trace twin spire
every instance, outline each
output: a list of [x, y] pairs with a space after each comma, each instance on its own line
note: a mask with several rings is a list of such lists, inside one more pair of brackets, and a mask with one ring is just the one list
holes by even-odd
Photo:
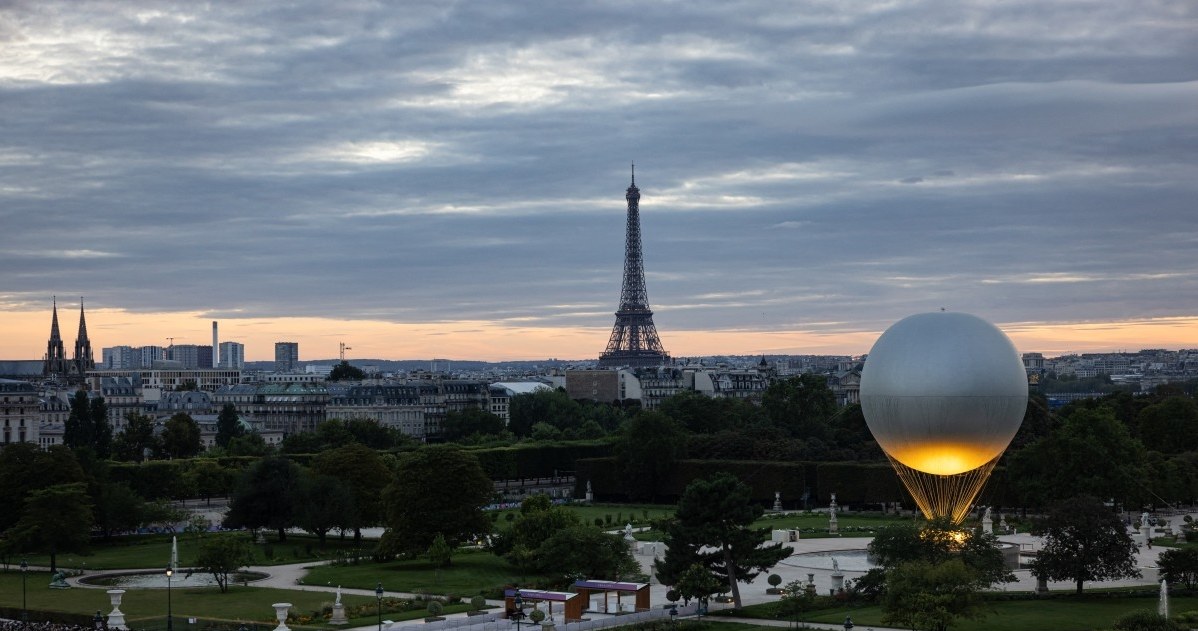
[[80, 302], [80, 316], [78, 332], [72, 359], [67, 359], [58, 321], [56, 295], [53, 299], [52, 321], [50, 337], [48, 341], [46, 353], [43, 360], [43, 376], [66, 375], [82, 378], [86, 372], [95, 368], [94, 356], [86, 328], [85, 313], [82, 296]]

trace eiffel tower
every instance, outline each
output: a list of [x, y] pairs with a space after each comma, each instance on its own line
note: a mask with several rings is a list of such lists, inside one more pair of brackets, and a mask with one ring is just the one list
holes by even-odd
[[635, 184], [635, 165], [633, 165], [631, 186], [626, 190], [627, 210], [627, 221], [624, 270], [620, 304], [610, 339], [598, 362], [598, 367], [654, 367], [669, 363], [670, 357], [662, 347], [652, 317], [652, 312], [649, 307], [643, 266], [639, 214], [640, 193]]

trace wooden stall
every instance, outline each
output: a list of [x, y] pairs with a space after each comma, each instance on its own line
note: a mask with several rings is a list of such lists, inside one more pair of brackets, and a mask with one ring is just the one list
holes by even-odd
[[[521, 599], [525, 617], [536, 607], [540, 607], [543, 602], [543, 608], [546, 612], [547, 617], [560, 615], [564, 617], [564, 622], [574, 622], [582, 619], [585, 601], [584, 597], [578, 593], [549, 591], [532, 589], [506, 589], [504, 594], [505, 604], [505, 617], [510, 617], [511, 613], [517, 609], [515, 600], [518, 592]], [[556, 602], [558, 607], [553, 607]]]
[[[587, 610], [605, 613], [616, 613], [647, 610], [651, 607], [649, 584], [613, 581], [579, 580], [573, 586], [577, 593], [583, 597], [583, 604]], [[614, 604], [609, 595], [615, 593]]]

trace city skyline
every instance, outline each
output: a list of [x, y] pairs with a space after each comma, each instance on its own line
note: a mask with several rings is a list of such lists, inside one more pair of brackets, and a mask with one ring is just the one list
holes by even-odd
[[86, 297], [93, 346], [208, 342], [210, 321], [221, 321], [221, 340], [245, 343], [248, 361], [270, 361], [275, 340], [299, 341], [303, 357], [335, 357], [339, 341], [353, 347], [352, 357], [485, 359], [598, 358], [619, 305], [628, 163], [636, 160], [648, 295], [663, 345], [675, 356], [734, 354], [862, 354], [885, 327], [909, 314], [940, 309], [973, 313], [1004, 328], [1021, 351], [1059, 353], [1198, 347], [1198, 229], [1191, 219], [1198, 186], [1198, 45], [1192, 36], [1198, 8], [1096, 0], [1076, 3], [966, 2], [639, 5], [472, 4], [389, 7], [363, 2], [208, 7], [191, 3], [29, 3], [0, 8], [6, 55], [0, 58], [0, 216], [0, 359], [41, 359], [48, 330], [50, 297]]

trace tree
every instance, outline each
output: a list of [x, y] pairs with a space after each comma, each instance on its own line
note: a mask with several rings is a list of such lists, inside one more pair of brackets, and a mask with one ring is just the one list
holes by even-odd
[[1143, 492], [1139, 481], [1145, 479], [1146, 451], [1141, 443], [1132, 436], [1109, 407], [1076, 408], [1054, 432], [1011, 455], [1007, 478], [1014, 481], [1025, 505], [1044, 507], [1058, 500], [1085, 495], [1114, 499], [1124, 503], [1134, 503]]
[[236, 481], [235, 472], [220, 466], [216, 461], [209, 459], [197, 459], [190, 462], [190, 466], [184, 474], [187, 485], [208, 502], [213, 495], [224, 495], [230, 492]]
[[145, 459], [146, 454], [158, 451], [159, 444], [158, 440], [154, 435], [154, 422], [152, 418], [135, 412], [129, 412], [126, 416], [126, 426], [114, 437], [113, 448], [113, 454], [116, 459], [124, 461], [141, 462]]
[[583, 420], [581, 406], [570, 398], [564, 391], [560, 390], [539, 390], [535, 392], [518, 394], [512, 397], [509, 404], [510, 419], [507, 428], [518, 437], [529, 437], [535, 423], [544, 422], [564, 431], [576, 428], [582, 424]]
[[346, 361], [342, 361], [330, 371], [326, 381], [359, 381], [365, 379], [365, 373], [360, 369], [351, 365]]
[[56, 559], [59, 552], [85, 552], [88, 547], [93, 516], [91, 502], [83, 483], [55, 485], [32, 491], [24, 503], [19, 521], [13, 528], [11, 534], [19, 549], [49, 553], [51, 562], [51, 572], [57, 571]]
[[264, 456], [272, 452], [272, 448], [266, 444], [264, 439], [257, 433], [251, 432], [239, 437], [235, 437], [230, 440], [225, 450], [227, 455], [232, 456]]
[[296, 493], [295, 520], [296, 525], [317, 536], [319, 544], [323, 549], [328, 531], [334, 528], [353, 528], [361, 523], [353, 493], [348, 485], [335, 477], [305, 470]]
[[101, 459], [107, 459], [111, 457], [113, 436], [112, 428], [108, 420], [108, 407], [103, 397], [97, 397], [90, 402], [89, 413], [93, 434], [93, 446], [97, 457]]
[[267, 457], [257, 462], [246, 470], [231, 501], [224, 524], [228, 528], [271, 528], [277, 531], [279, 541], [286, 541], [286, 529], [294, 525], [297, 493], [301, 472], [300, 467], [286, 457]]
[[70, 410], [69, 414], [64, 424], [63, 445], [70, 448], [75, 449], [86, 447], [92, 447], [95, 436], [90, 407], [90, 403], [87, 392], [83, 390], [77, 390], [69, 400]]
[[229, 533], [218, 533], [206, 536], [201, 540], [198, 553], [195, 559], [195, 568], [203, 572], [212, 574], [222, 593], [227, 593], [230, 575], [252, 563], [252, 546], [244, 535]]
[[1031, 565], [1032, 574], [1040, 579], [1057, 581], [1070, 580], [1075, 581], [1077, 594], [1082, 593], [1084, 582], [1112, 579], [1141, 577], [1135, 561], [1137, 548], [1117, 515], [1092, 496], [1082, 496], [1061, 502], [1033, 528], [1035, 532], [1044, 536], [1043, 548]]
[[1184, 584], [1187, 589], [1194, 587], [1198, 582], [1198, 548], [1179, 548], [1161, 552], [1158, 558], [1159, 576], [1174, 585]]
[[533, 554], [535, 572], [564, 578], [581, 576], [619, 580], [641, 573], [640, 565], [633, 557], [629, 547], [620, 535], [608, 533], [591, 524], [579, 523], [556, 531], [537, 546]]
[[617, 461], [625, 479], [625, 487], [630, 499], [656, 501], [659, 490], [673, 470], [675, 462], [685, 456], [686, 442], [686, 431], [677, 421], [657, 411], [643, 412], [626, 422], [616, 440], [614, 448]]
[[1170, 397], [1159, 403], [1144, 408], [1137, 416], [1137, 422], [1140, 439], [1148, 449], [1168, 454], [1174, 454], [1198, 450], [1198, 408], [1193, 399], [1183, 396]]
[[505, 429], [503, 420], [494, 414], [475, 407], [470, 407], [460, 411], [449, 411], [441, 424], [441, 436], [443, 440], [452, 442], [458, 441], [478, 435], [488, 436], [501, 434]]
[[112, 535], [117, 532], [136, 530], [142, 523], [145, 511], [145, 500], [137, 495], [127, 483], [106, 483], [101, 486], [99, 499], [96, 503], [94, 514], [96, 526], [103, 532], [105, 539], [111, 539]]
[[773, 425], [787, 429], [794, 436], [801, 438], [827, 438], [828, 434], [827, 420], [835, 414], [836, 410], [835, 398], [828, 386], [825, 376], [810, 373], [806, 373], [786, 380], [775, 381], [768, 386], [762, 397], [762, 405]]
[[806, 584], [799, 580], [794, 580], [783, 587], [781, 600], [777, 611], [780, 617], [790, 617], [797, 621], [801, 613], [810, 608], [814, 600], [814, 589], [808, 590]]
[[445, 568], [450, 566], [453, 552], [453, 547], [447, 542], [442, 534], [438, 533], [426, 552], [430, 562], [437, 568]]
[[868, 547], [869, 555], [884, 572], [905, 564], [920, 562], [934, 566], [954, 558], [960, 558], [975, 574], [976, 587], [985, 589], [999, 583], [1012, 581], [1015, 577], [1004, 565], [1003, 557], [994, 535], [959, 528], [946, 519], [930, 521], [922, 526], [911, 523], [899, 523], [886, 525], [879, 529]]
[[983, 603], [977, 584], [976, 573], [958, 557], [934, 564], [920, 561], [904, 563], [887, 572], [886, 587], [882, 598], [883, 622], [887, 624], [894, 623], [930, 631], [944, 631], [952, 621], [958, 618], [976, 618], [981, 616]]
[[693, 563], [685, 568], [678, 576], [674, 584], [675, 588], [685, 603], [693, 599], [697, 600], [701, 607], [705, 607], [708, 600], [712, 595], [721, 592], [725, 584], [721, 579], [701, 563]]
[[696, 480], [686, 488], [673, 518], [666, 522], [664, 540], [667, 547], [665, 558], [655, 564], [658, 575], [664, 583], [675, 583], [695, 562], [726, 582], [737, 607], [742, 606], [738, 581], [750, 582], [762, 572], [768, 570], [791, 553], [782, 543], [761, 545], [769, 528], [755, 529], [749, 527], [762, 513], [764, 509], [750, 501], [750, 489], [732, 474], [720, 473], [709, 478]]
[[172, 416], [165, 424], [161, 437], [162, 451], [171, 458], [186, 458], [193, 457], [201, 451], [201, 433], [198, 425], [186, 412], [179, 412]]
[[481, 509], [493, 499], [493, 485], [474, 455], [451, 446], [433, 445], [405, 455], [397, 462], [397, 475], [383, 493], [386, 530], [379, 547], [386, 554], [419, 554], [427, 550], [438, 533], [442, 534], [452, 546], [490, 531], [491, 522]]
[[312, 467], [315, 472], [333, 477], [341, 481], [352, 496], [357, 522], [343, 522], [346, 527], [355, 529], [355, 543], [361, 540], [361, 526], [381, 524], [384, 516], [382, 500], [382, 491], [395, 480], [394, 475], [376, 451], [358, 443], [351, 443], [345, 446], [320, 453], [313, 461]]
[[230, 403], [226, 403], [221, 409], [218, 415], [217, 422], [217, 428], [215, 440], [215, 444], [220, 447], [227, 447], [230, 441], [234, 438], [241, 436], [245, 434], [245, 430], [241, 423], [235, 406]]
[[0, 512], [0, 534], [12, 527], [20, 520], [22, 508], [31, 492], [51, 486], [86, 482], [87, 477], [74, 452], [69, 448], [59, 445], [52, 446], [43, 452], [35, 444], [26, 442], [9, 443], [0, 450], [0, 506], [5, 507]]

